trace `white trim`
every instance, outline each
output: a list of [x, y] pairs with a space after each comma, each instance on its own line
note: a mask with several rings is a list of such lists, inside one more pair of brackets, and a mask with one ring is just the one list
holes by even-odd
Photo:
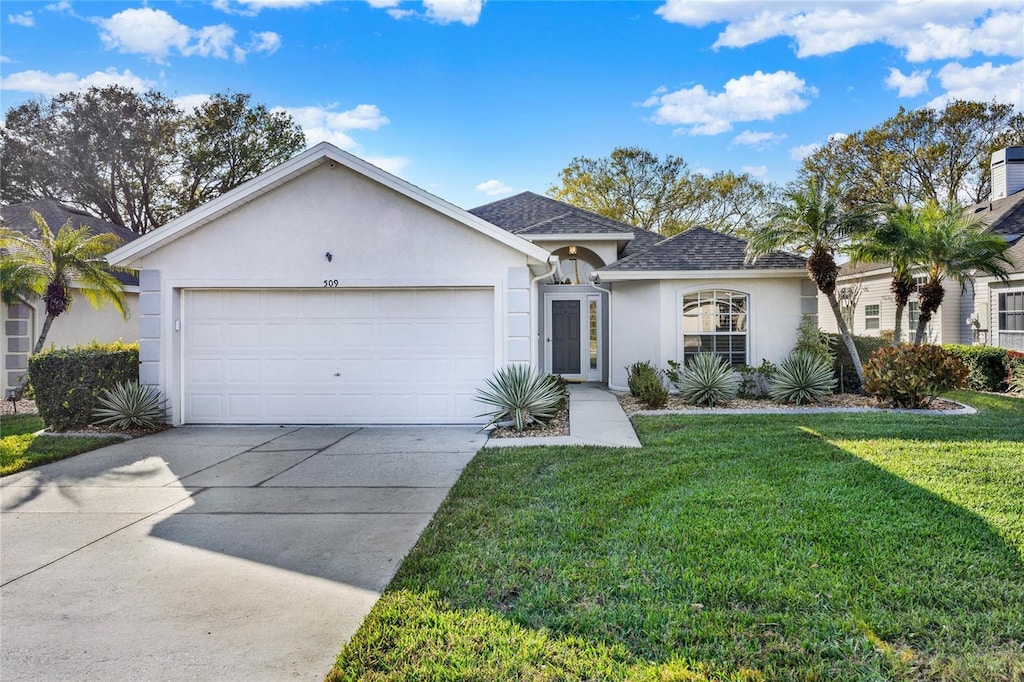
[[[722, 291], [746, 295], [746, 328], [744, 335], [746, 339], [745, 348], [745, 364], [749, 366], [754, 348], [754, 336], [752, 332], [755, 322], [753, 312], [755, 308], [753, 291], [725, 285], [717, 286], [712, 283], [708, 283], [696, 286], [675, 289], [675, 315], [676, 343], [675, 360], [681, 363], [685, 362], [684, 336], [686, 333], [683, 328], [683, 300], [686, 295], [708, 291]], [[689, 335], [702, 335], [701, 331]], [[718, 335], [717, 331], [711, 334]]]
[[747, 270], [694, 270], [672, 271], [616, 271], [598, 270], [600, 281], [665, 280], [705, 280], [717, 278], [738, 279], [759, 279], [804, 277], [807, 273], [806, 268], [798, 269], [769, 269]]
[[127, 266], [154, 251], [280, 185], [325, 163], [337, 163], [463, 224], [540, 262], [546, 262], [549, 254], [542, 248], [523, 238], [506, 231], [395, 176], [326, 142], [321, 142], [293, 158], [155, 230], [111, 252], [107, 257], [108, 263], [118, 266]]
[[[544, 344], [544, 371], [553, 372], [552, 311], [552, 301], [577, 301], [580, 306], [580, 346], [579, 350], [580, 374], [563, 374], [562, 376], [571, 379], [581, 379], [587, 381], [603, 381], [601, 358], [604, 342], [601, 334], [603, 315], [600, 295], [582, 292], [578, 293], [555, 293], [544, 294], [544, 317], [546, 334]], [[597, 300], [597, 347], [598, 365], [596, 369], [591, 371], [589, 361], [590, 356], [589, 349], [590, 331], [589, 302], [593, 299]]]

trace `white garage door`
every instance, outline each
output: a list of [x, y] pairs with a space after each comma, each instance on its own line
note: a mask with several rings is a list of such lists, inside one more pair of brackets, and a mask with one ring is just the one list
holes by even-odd
[[183, 323], [184, 419], [186, 423], [258, 424], [263, 423], [474, 423], [485, 407], [474, 400], [475, 391], [494, 370], [494, 338], [493, 289], [438, 289], [310, 290], [186, 290]]

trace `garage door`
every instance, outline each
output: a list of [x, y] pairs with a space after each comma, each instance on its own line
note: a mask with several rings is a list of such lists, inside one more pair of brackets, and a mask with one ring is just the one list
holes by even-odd
[[187, 290], [184, 294], [183, 337], [184, 421], [188, 423], [266, 424], [287, 423], [474, 423], [484, 407], [474, 400], [475, 391], [494, 368], [493, 289], [441, 288], [436, 289], [312, 290]]

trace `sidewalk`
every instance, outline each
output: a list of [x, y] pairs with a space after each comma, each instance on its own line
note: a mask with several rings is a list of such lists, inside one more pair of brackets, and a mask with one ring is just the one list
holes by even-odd
[[494, 448], [501, 447], [560, 445], [595, 445], [599, 446], [637, 448], [642, 447], [631, 424], [614, 395], [598, 384], [570, 384], [568, 388], [569, 394], [569, 421], [570, 435], [555, 437], [533, 437], [489, 439], [484, 447]]

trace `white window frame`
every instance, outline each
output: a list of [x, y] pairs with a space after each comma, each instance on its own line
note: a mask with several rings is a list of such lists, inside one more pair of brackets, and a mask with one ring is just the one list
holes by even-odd
[[[876, 331], [880, 329], [881, 313], [881, 305], [876, 303], [877, 304], [865, 304], [864, 311], [864, 327], [865, 331]], [[874, 308], [874, 312], [873, 314], [868, 310]]]
[[[679, 292], [677, 299], [676, 316], [678, 328], [677, 335], [677, 350], [676, 357], [679, 362], [685, 364], [687, 359], [686, 336], [734, 336], [742, 333], [744, 337], [744, 361], [739, 366], [749, 364], [751, 355], [752, 331], [752, 293], [738, 289], [726, 287], [703, 287]], [[685, 299], [689, 296], [703, 294], [711, 291], [716, 294], [720, 292], [742, 296], [745, 300], [743, 316], [745, 328], [743, 332], [689, 332], [685, 331], [684, 314]], [[732, 358], [727, 358], [732, 366]]]

